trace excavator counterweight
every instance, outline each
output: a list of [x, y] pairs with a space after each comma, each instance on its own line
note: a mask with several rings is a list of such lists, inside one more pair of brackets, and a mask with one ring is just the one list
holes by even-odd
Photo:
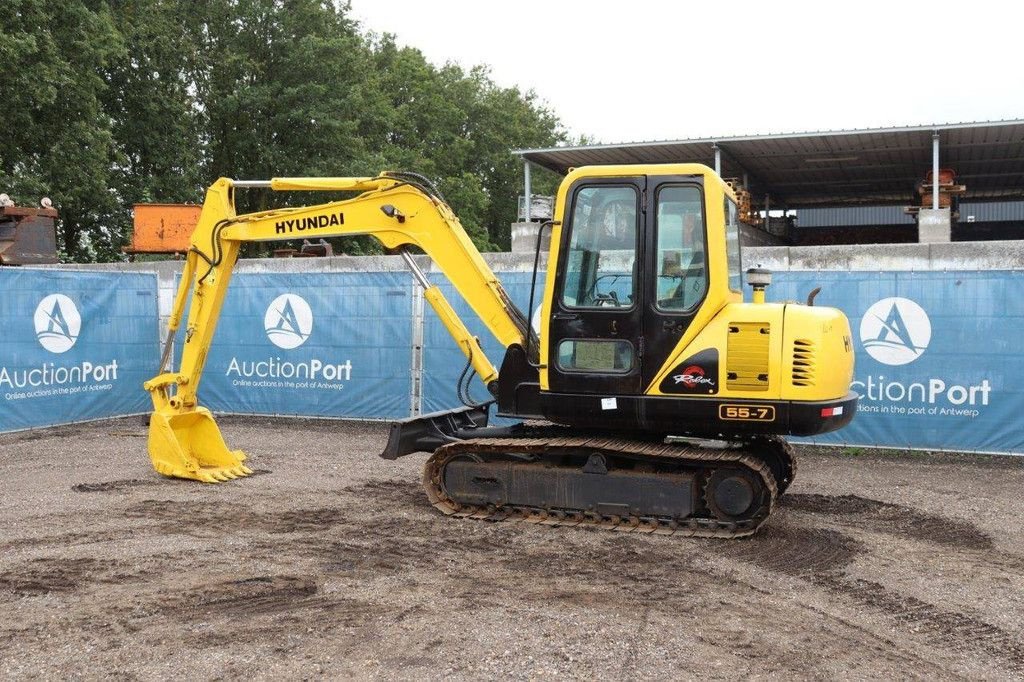
[[[467, 359], [465, 377], [478, 376], [494, 399], [482, 405], [471, 402], [460, 378], [465, 407], [395, 422], [382, 456], [391, 460], [414, 452], [430, 452], [422, 481], [430, 503], [448, 515], [691, 536], [734, 537], [755, 533], [795, 475], [796, 461], [783, 435], [814, 435], [844, 427], [855, 413], [857, 396], [849, 390], [854, 361], [848, 319], [837, 309], [766, 302], [770, 273], [752, 270], [753, 303], [742, 301], [738, 209], [734, 191], [705, 165], [674, 164], [578, 168], [564, 178], [556, 200], [538, 334], [511, 300], [438, 191], [422, 175], [390, 172], [371, 178], [279, 178], [267, 181], [218, 180], [209, 190], [188, 252], [159, 375], [145, 385], [155, 402], [148, 447], [155, 470], [168, 476], [218, 482], [249, 474], [243, 452], [229, 450], [210, 412], [198, 404], [198, 385], [241, 243], [368, 234], [405, 259], [431, 306]], [[408, 255], [413, 247], [428, 254], [506, 352], [495, 365], [444, 297]], [[248, 188], [358, 192], [358, 196], [329, 203], [237, 215], [234, 204], [235, 190]], [[190, 300], [179, 368], [169, 373], [170, 347]], [[525, 421], [508, 427], [488, 427], [490, 411]]]

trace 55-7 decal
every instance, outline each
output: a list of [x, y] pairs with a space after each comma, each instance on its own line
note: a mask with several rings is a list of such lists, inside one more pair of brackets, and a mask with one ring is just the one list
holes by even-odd
[[733, 420], [774, 421], [776, 416], [775, 407], [770, 405], [745, 405], [723, 404], [719, 406], [719, 418], [725, 420]]

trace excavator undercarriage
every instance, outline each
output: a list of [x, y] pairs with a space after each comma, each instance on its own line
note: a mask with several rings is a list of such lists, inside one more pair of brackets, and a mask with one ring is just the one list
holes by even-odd
[[481, 408], [466, 408], [394, 424], [389, 446], [381, 456], [389, 459], [438, 446], [424, 465], [423, 486], [431, 504], [447, 515], [492, 521], [520, 521], [556, 526], [588, 525], [609, 530], [724, 538], [751, 535], [767, 519], [778, 496], [786, 490], [796, 473], [796, 460], [791, 446], [778, 436], [761, 436], [742, 441], [713, 441], [621, 433], [596, 434], [562, 426], [518, 424], [510, 427], [488, 428]]
[[687, 536], [727, 538], [752, 535], [769, 516], [779, 494], [785, 489], [762, 457], [774, 458], [789, 473], [796, 467], [790, 448], [782, 440], [732, 445], [715, 448], [679, 443], [646, 442], [629, 437], [553, 436], [472, 439], [440, 447], [424, 465], [423, 486], [431, 503], [445, 514], [494, 521], [513, 520], [557, 526], [586, 525], [604, 529]]

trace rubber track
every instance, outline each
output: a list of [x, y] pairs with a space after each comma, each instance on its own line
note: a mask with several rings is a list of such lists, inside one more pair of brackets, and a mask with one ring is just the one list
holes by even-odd
[[782, 480], [777, 480], [778, 492], [779, 496], [783, 495], [795, 478], [798, 467], [796, 454], [794, 449], [790, 443], [780, 436], [772, 435], [755, 441], [751, 444], [759, 444], [766, 441], [772, 448], [776, 449], [786, 468], [786, 472]]
[[[439, 447], [424, 465], [423, 485], [431, 504], [447, 515], [494, 521], [517, 521], [555, 526], [571, 526], [584, 525], [621, 532], [637, 532], [692, 537], [736, 538], [752, 535], [770, 515], [778, 495], [776, 483], [769, 467], [745, 448], [719, 449], [702, 448], [680, 444], [651, 443], [633, 440], [613, 438], [560, 437], [556, 438], [485, 438], [465, 440]], [[506, 506], [499, 508], [458, 504], [445, 494], [442, 483], [442, 473], [448, 461], [463, 454], [512, 453], [539, 455], [557, 454], [559, 450], [575, 452], [581, 450], [602, 454], [690, 462], [696, 467], [705, 467], [719, 462], [742, 466], [761, 478], [769, 495], [769, 500], [747, 520], [733, 521], [694, 517], [676, 519], [663, 517], [601, 516], [588, 512], [550, 512], [542, 508], [529, 506]]]

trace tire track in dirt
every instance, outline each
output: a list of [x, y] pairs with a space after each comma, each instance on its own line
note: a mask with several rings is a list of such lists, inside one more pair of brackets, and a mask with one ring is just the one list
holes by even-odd
[[714, 546], [715, 553], [721, 556], [746, 562], [771, 571], [797, 577], [842, 570], [864, 551], [864, 545], [851, 537], [835, 530], [810, 527], [790, 527], [776, 523], [767, 526], [751, 538]]
[[383, 503], [392, 507], [421, 508], [432, 508], [427, 499], [422, 485], [405, 480], [387, 479], [389, 480], [374, 480], [355, 486], [347, 486], [341, 490], [345, 493], [354, 496], [364, 505], [377, 505]]
[[1014, 673], [1024, 673], [1024, 643], [1018, 635], [991, 624], [972, 614], [950, 610], [911, 596], [894, 593], [876, 582], [840, 575], [817, 575], [809, 579], [812, 583], [883, 613], [903, 626], [913, 626], [917, 634], [937, 648], [948, 648], [965, 654], [976, 654], [978, 649], [1005, 663], [1008, 670]]
[[61, 547], [65, 548], [75, 546], [109, 542], [123, 539], [124, 535], [123, 531], [103, 531], [95, 530], [90, 532], [83, 531], [63, 533], [37, 537], [27, 537], [17, 538], [4, 543], [0, 544], [0, 552], [4, 553], [23, 549]]
[[12, 569], [0, 573], [0, 599], [5, 591], [16, 597], [75, 592], [88, 587], [93, 584], [107, 584], [116, 585], [143, 580], [147, 574], [142, 571], [125, 571], [117, 562], [103, 561], [93, 558], [41, 558], [23, 563]]
[[994, 545], [991, 536], [967, 521], [928, 514], [915, 509], [855, 495], [832, 496], [817, 494], [790, 494], [781, 497], [780, 506], [793, 510], [825, 515], [840, 522], [868, 530], [900, 537], [905, 537], [959, 549], [992, 550]]
[[161, 484], [164, 482], [152, 479], [126, 479], [93, 483], [81, 483], [71, 486], [72, 491], [80, 493], [109, 492], [115, 492], [140, 487], [146, 487]]
[[[283, 573], [177, 585], [172, 591], [165, 587], [155, 592], [139, 595], [130, 607], [119, 605], [105, 610], [103, 619], [115, 627], [132, 633], [157, 628], [171, 627], [179, 633], [184, 627], [195, 633], [188, 636], [190, 645], [205, 649], [236, 645], [249, 642], [264, 644], [289, 638], [288, 629], [282, 623], [316, 623], [317, 629], [328, 630], [338, 627], [364, 627], [376, 619], [387, 610], [376, 604], [323, 592], [320, 581], [311, 576]], [[201, 630], [195, 630], [196, 624], [202, 624]]]
[[[864, 545], [851, 537], [835, 530], [809, 527], [789, 527], [776, 523], [752, 538], [722, 545], [717, 553], [728, 558], [754, 564], [763, 569], [804, 580], [818, 587], [881, 613], [937, 649], [948, 649], [967, 654], [976, 654], [979, 649], [1005, 663], [1008, 669], [1016, 673], [1024, 673], [1024, 646], [1019, 635], [1007, 631], [973, 614], [948, 609], [908, 595], [899, 594], [878, 583], [848, 576], [844, 570], [864, 549]], [[882, 507], [883, 521], [888, 523], [889, 505], [868, 500], [859, 505], [868, 514]], [[832, 509], [833, 501], [821, 501], [826, 496], [810, 496], [810, 503]], [[946, 527], [936, 522], [923, 532], [928, 538], [936, 528]], [[956, 524], [955, 529], [965, 537], [976, 537]], [[927, 515], [909, 510], [920, 518]]]
[[[223, 502], [167, 500], [146, 499], [124, 508], [123, 512], [126, 517], [156, 521], [162, 531], [170, 533], [185, 533], [196, 530], [209, 530], [222, 531], [228, 514], [232, 523], [242, 532], [257, 535], [261, 533], [281, 534], [297, 532], [314, 532], [338, 525], [353, 525], [352, 521], [346, 520], [350, 513], [346, 509], [335, 507], [325, 507], [305, 509], [291, 509], [280, 511], [258, 511], [252, 506], [233, 504], [228, 513]], [[253, 504], [261, 504], [257, 498]]]

